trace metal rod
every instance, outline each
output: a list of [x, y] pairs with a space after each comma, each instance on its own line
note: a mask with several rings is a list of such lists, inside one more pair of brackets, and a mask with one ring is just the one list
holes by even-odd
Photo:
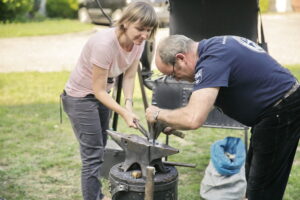
[[145, 188], [145, 196], [144, 200], [153, 200], [154, 198], [153, 199], [154, 193], [154, 180], [155, 168], [151, 166], [147, 166], [147, 172]]
[[144, 87], [142, 75], [141, 68], [141, 64], [139, 64], [138, 69], [138, 76], [141, 89], [141, 90], [143, 101], [145, 111], [148, 106], [148, 103], [147, 98]]
[[[123, 81], [123, 74], [122, 74], [118, 77], [117, 88], [116, 101], [119, 105], [120, 104], [121, 98], [122, 83]], [[114, 112], [112, 127], [115, 132], [117, 130], [118, 120], [118, 113]]]
[[[148, 107], [149, 106], [145, 90], [144, 83], [141, 70], [141, 64], [139, 64], [138, 69], [138, 75], [140, 87], [143, 101], [144, 107], [144, 112]], [[152, 132], [152, 127], [150, 123], [148, 121], [147, 123], [148, 127], [148, 131], [151, 132]]]
[[[166, 135], [166, 145], [169, 145], [169, 135]], [[165, 158], [165, 161], [169, 160], [168, 159], [167, 155]]]
[[177, 166], [186, 167], [195, 168], [196, 166], [196, 164], [183, 163], [173, 162], [167, 161], [163, 161], [163, 164], [168, 165]]
[[247, 126], [244, 130], [244, 136], [245, 148], [247, 154], [248, 148], [248, 130]]

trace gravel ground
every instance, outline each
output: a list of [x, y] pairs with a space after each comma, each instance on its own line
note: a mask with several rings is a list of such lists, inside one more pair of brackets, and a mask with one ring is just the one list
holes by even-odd
[[[48, 36], [11, 38], [0, 39], [0, 72], [32, 71], [52, 71], [71, 70], [75, 65], [83, 46], [92, 33], [100, 29], [107, 28], [103, 26], [96, 26], [96, 28], [92, 31], [68, 34]], [[284, 14], [269, 14], [263, 15], [263, 21], [265, 36], [268, 43], [269, 53], [282, 64], [300, 64], [300, 13], [288, 13]], [[157, 39], [158, 41], [169, 34], [168, 28], [165, 28], [158, 31]]]
[[296, 13], [276, 14], [268, 14], [262, 16], [266, 40], [268, 44], [270, 56], [271, 54], [279, 63], [284, 64], [300, 64], [300, 12]]
[[75, 64], [80, 54], [81, 49], [86, 41], [92, 33], [91, 31], [89, 32], [83, 32], [71, 34], [56, 35], [50, 36], [28, 37], [12, 38], [4, 39], [0, 39], [0, 72], [24, 71], [28, 70], [35, 71], [51, 71], [70, 70]]

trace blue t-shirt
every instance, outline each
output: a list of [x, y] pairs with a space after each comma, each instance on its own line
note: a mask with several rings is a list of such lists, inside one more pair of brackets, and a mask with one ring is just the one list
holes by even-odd
[[248, 126], [252, 126], [256, 120], [263, 111], [282, 97], [287, 90], [291, 88], [295, 81], [294, 77], [288, 70], [284, 68], [265, 52], [262, 48], [252, 41], [241, 37], [233, 36], [219, 36], [200, 41], [198, 48], [199, 59], [196, 65], [194, 91], [203, 88], [220, 87], [219, 93], [216, 100], [215, 105], [222, 109], [223, 112], [232, 118]]

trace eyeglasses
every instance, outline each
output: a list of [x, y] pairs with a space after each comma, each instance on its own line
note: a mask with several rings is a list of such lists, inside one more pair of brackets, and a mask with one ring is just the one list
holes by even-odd
[[175, 79], [176, 77], [176, 72], [175, 71], [176, 59], [173, 65], [173, 70], [171, 74], [171, 77]]

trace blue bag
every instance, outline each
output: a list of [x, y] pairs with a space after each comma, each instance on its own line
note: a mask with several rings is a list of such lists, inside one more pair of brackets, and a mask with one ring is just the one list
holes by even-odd
[[234, 174], [239, 173], [241, 168], [244, 164], [246, 155], [245, 150], [245, 146], [241, 139], [240, 138], [230, 137], [226, 137], [225, 139], [215, 142], [211, 147], [211, 158], [213, 165], [219, 174], [226, 176], [230, 176]]

